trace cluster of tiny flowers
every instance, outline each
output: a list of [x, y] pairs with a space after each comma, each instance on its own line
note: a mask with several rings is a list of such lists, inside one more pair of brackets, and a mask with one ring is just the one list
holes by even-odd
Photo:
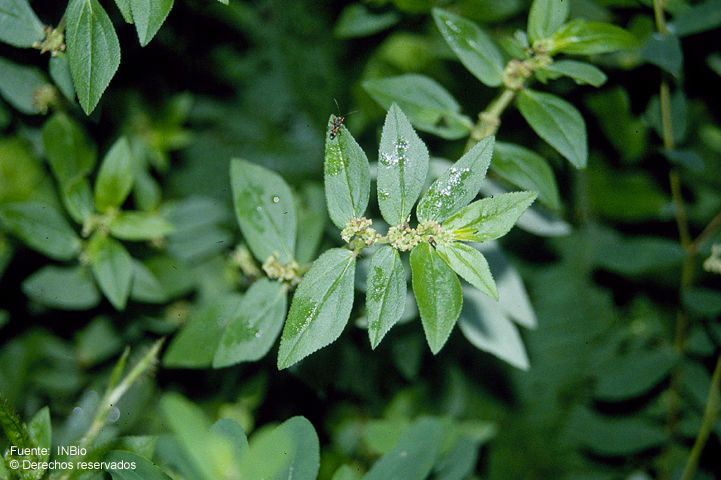
[[380, 235], [371, 227], [373, 220], [363, 217], [361, 218], [351, 218], [347, 223], [341, 233], [341, 236], [344, 241], [348, 243], [352, 238], [357, 236], [359, 238], [367, 245], [373, 244]]
[[721, 244], [714, 244], [712, 247], [712, 251], [711, 256], [706, 259], [703, 264], [704, 270], [714, 273], [721, 274]]
[[514, 90], [520, 90], [527, 79], [531, 77], [534, 71], [544, 68], [552, 63], [552, 58], [546, 54], [537, 54], [529, 59], [521, 61], [515, 59], [508, 62], [504, 70], [502, 78], [503, 84], [507, 87]]
[[425, 240], [434, 245], [440, 243], [442, 244], [451, 243], [454, 239], [452, 231], [444, 231], [441, 225], [434, 221], [426, 220], [419, 224], [416, 231], [421, 240]]
[[287, 264], [284, 264], [280, 262], [277, 252], [274, 252], [271, 256], [266, 259], [262, 266], [263, 270], [269, 278], [285, 281], [293, 281], [297, 280], [299, 267], [298, 263], [294, 260]]
[[404, 223], [390, 227], [388, 233], [388, 239], [391, 246], [400, 251], [407, 251], [412, 249], [422, 240], [415, 230], [411, 228], [407, 222]]

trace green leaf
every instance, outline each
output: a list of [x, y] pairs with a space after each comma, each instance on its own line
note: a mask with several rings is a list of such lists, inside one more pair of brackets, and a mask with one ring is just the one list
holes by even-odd
[[100, 316], [95, 318], [81, 330], [76, 335], [75, 358], [82, 367], [87, 368], [97, 365], [115, 356], [123, 350], [123, 342], [122, 338], [114, 328], [109, 317], [105, 316]]
[[262, 431], [251, 439], [250, 447], [240, 459], [238, 478], [274, 480], [303, 479], [315, 479], [318, 473], [320, 461], [320, 450], [318, 436], [312, 424], [304, 417], [297, 416], [289, 419], [274, 429]]
[[456, 242], [448, 245], [439, 244], [437, 248], [438, 253], [454, 271], [473, 286], [498, 301], [498, 291], [489, 266], [483, 254], [477, 250], [465, 244]]
[[572, 413], [566, 430], [574, 435], [573, 441], [577, 442], [594, 453], [605, 456], [628, 458], [628, 456], [645, 450], [663, 445], [669, 438], [665, 427], [658, 423], [650, 421], [641, 417], [615, 418], [598, 415], [587, 410], [583, 409]]
[[588, 63], [571, 60], [556, 61], [544, 68], [541, 72], [553, 79], [565, 76], [572, 78], [578, 84], [588, 84], [598, 88], [606, 82], [607, 76], [599, 69], [593, 65]]
[[389, 330], [403, 315], [407, 290], [405, 271], [397, 250], [389, 246], [384, 246], [375, 252], [371, 259], [367, 280], [366, 295], [366, 312], [368, 323], [368, 332], [371, 346], [374, 350]]
[[126, 137], [120, 137], [113, 145], [105, 156], [99, 170], [96, 180], [94, 193], [95, 205], [100, 212], [104, 212], [111, 208], [116, 208], [121, 206], [131, 191], [134, 179], [132, 154]]
[[680, 11], [681, 12], [674, 16], [673, 21], [668, 26], [670, 31], [681, 37], [714, 29], [721, 25], [721, 0], [706, 0], [708, 1], [698, 3]]
[[398, 22], [401, 17], [398, 13], [392, 10], [384, 13], [372, 13], [365, 5], [358, 3], [354, 3], [344, 8], [337, 21], [334, 28], [334, 36], [338, 38], [349, 38], [366, 37], [387, 29]]
[[519, 187], [526, 190], [534, 190], [538, 192], [538, 200], [554, 210], [559, 210], [561, 206], [558, 188], [553, 171], [546, 160], [534, 152], [521, 146], [497, 141], [491, 169], [506, 180]]
[[74, 103], [76, 95], [69, 64], [67, 56], [64, 52], [55, 52], [55, 56], [51, 56], [49, 63], [49, 73], [53, 81], [62, 93], [70, 102]]
[[255, 282], [244, 295], [235, 313], [230, 319], [224, 330], [213, 359], [213, 368], [219, 368], [229, 366], [242, 362], [258, 360], [266, 355], [274, 343], [283, 325], [286, 311], [286, 292], [281, 283], [266, 278]]
[[344, 464], [335, 471], [331, 480], [361, 480], [362, 476], [360, 471], [358, 467], [353, 467], [347, 464]]
[[397, 105], [393, 104], [387, 114], [380, 141], [377, 185], [378, 201], [382, 216], [391, 225], [401, 224], [409, 218], [411, 210], [423, 188], [429, 167], [429, 154], [425, 145], [413, 129], [407, 118]]
[[575, 19], [562, 26], [552, 35], [553, 45], [549, 53], [563, 53], [579, 55], [588, 55], [606, 53], [638, 47], [639, 43], [635, 36], [629, 32], [617, 26], [608, 23], [588, 21], [583, 19]]
[[[170, 477], [160, 468], [147, 459], [134, 453], [124, 451], [114, 450], [107, 454], [103, 461], [111, 464], [105, 470], [111, 473], [112, 480], [170, 480]], [[135, 468], [126, 468], [130, 464]]]
[[681, 77], [683, 65], [683, 54], [680, 41], [678, 37], [672, 34], [662, 35], [658, 33], [652, 33], [646, 39], [643, 44], [641, 51], [641, 57], [647, 62], [657, 66], [671, 74], [677, 78]]
[[265, 262], [275, 251], [283, 264], [293, 260], [296, 235], [296, 216], [293, 198], [289, 187], [279, 175], [261, 166], [239, 159], [231, 159], [230, 172], [233, 201], [238, 222], [244, 237], [253, 253], [260, 262]]
[[624, 237], [609, 230], [607, 235], [599, 234], [596, 240], [594, 256], [595, 263], [602, 268], [614, 272], [620, 273], [626, 276], [633, 276], [653, 273], [663, 269], [677, 267], [681, 265], [685, 256], [683, 249], [678, 242], [667, 238], [637, 236], [631, 237]]
[[501, 85], [504, 66], [503, 59], [499, 50], [486, 33], [473, 22], [441, 9], [435, 8], [432, 13], [437, 26], [446, 41], [467, 69], [483, 83], [488, 86], [494, 87]]
[[503, 236], [511, 229], [518, 219], [536, 198], [536, 192], [510, 192], [475, 201], [448, 219], [443, 224], [445, 230], [453, 230], [456, 240], [482, 242]]
[[28, 424], [28, 430], [30, 435], [33, 440], [35, 445], [42, 448], [47, 449], [48, 453], [40, 456], [41, 461], [47, 462], [50, 457], [50, 451], [52, 444], [52, 428], [49, 407], [46, 406], [42, 408], [36, 413]]
[[17, 203], [10, 203], [0, 206], [0, 224], [30, 247], [56, 260], [70, 260], [79, 253], [81, 246], [81, 241], [62, 215], [52, 206], [37, 202], [19, 202]]
[[46, 85], [47, 81], [43, 73], [37, 68], [17, 64], [0, 57], [0, 95], [12, 106], [22, 113], [30, 115], [41, 113], [39, 106], [35, 103], [33, 95], [36, 90]]
[[493, 154], [494, 142], [494, 137], [486, 137], [475, 145], [438, 178], [434, 182], [419, 202], [416, 210], [416, 214], [419, 221], [430, 220], [441, 222], [461, 208], [465, 206], [478, 195], [479, 190], [484, 179]]
[[133, 274], [133, 265], [132, 258], [122, 244], [97, 231], [89, 240], [86, 251], [90, 260], [91, 269], [103, 293], [117, 310], [124, 310], [130, 291]]
[[464, 308], [460, 315], [459, 326], [461, 331], [468, 341], [480, 350], [487, 352], [516, 367], [526, 371], [530, 367], [526, 351], [516, 325], [510, 320], [498, 302], [476, 290], [467, 288], [463, 290]]
[[607, 139], [611, 142], [616, 152], [625, 160], [629, 162], [638, 160], [642, 157], [647, 146], [647, 138], [648, 126], [643, 119], [633, 115], [631, 111], [631, 102], [627, 91], [619, 86], [586, 96], [586, 105], [594, 114]]
[[80, 178], [88, 176], [94, 169], [96, 161], [96, 150], [89, 141], [83, 130], [74, 120], [64, 113], [56, 113], [43, 125], [42, 136], [45, 153], [54, 176], [61, 185], [68, 184]]
[[2, 0], [0, 3], [0, 41], [7, 43], [16, 47], [32, 47], [35, 42], [39, 42], [43, 40], [45, 36], [42, 23], [38, 18], [30, 6], [27, 0]]
[[412, 275], [412, 286], [420, 314], [427, 342], [433, 354], [437, 354], [446, 342], [459, 316], [462, 305], [462, 293], [459, 279], [448, 265], [428, 243], [421, 243], [411, 251], [410, 260]]
[[566, 20], [569, 14], [570, 4], [569, 0], [534, 0], [531, 6], [528, 18], [527, 32], [531, 44], [537, 40], [549, 38]]
[[449, 140], [467, 137], [472, 127], [472, 123], [470, 119], [460, 113], [460, 106], [449, 92], [431, 78], [413, 73], [399, 76], [365, 81], [362, 85], [369, 95], [385, 109], [389, 109], [394, 102], [406, 113], [410, 121], [417, 129], [434, 134]]
[[650, 351], [638, 350], [622, 356], [615, 356], [595, 370], [596, 381], [594, 395], [598, 399], [602, 401], [620, 401], [641, 396], [658, 384], [669, 375], [677, 360], [677, 356], [668, 350], [662, 350]]
[[49, 307], [68, 310], [86, 310], [94, 307], [100, 302], [100, 295], [94, 282], [91, 273], [87, 267], [78, 266], [66, 267], [60, 267], [52, 265], [46, 265], [23, 281], [22, 290], [32, 300]]
[[168, 296], [160, 282], [153, 272], [140, 261], [134, 260], [133, 263], [134, 268], [132, 285], [131, 286], [130, 298], [136, 301], [151, 303], [164, 303], [168, 300]]
[[304, 276], [293, 298], [281, 340], [278, 356], [278, 368], [283, 369], [292, 365], [319, 349], [330, 344], [339, 337], [348, 320], [353, 303], [354, 289], [355, 256], [350, 250], [335, 248], [327, 251], [314, 262], [311, 268]]
[[111, 221], [109, 225], [110, 233], [115, 237], [123, 240], [138, 241], [148, 240], [165, 237], [173, 231], [173, 225], [164, 218], [156, 213], [137, 211], [124, 211], [118, 213]]
[[464, 435], [458, 438], [450, 448], [436, 464], [435, 470], [436, 474], [432, 480], [463, 480], [468, 478], [474, 470], [478, 460], [479, 448], [479, 442]]
[[238, 458], [248, 450], [248, 440], [242, 427], [235, 421], [229, 418], [222, 418], [213, 424], [210, 429], [210, 432], [219, 435], [229, 442], [233, 449], [234, 458]]
[[303, 231], [297, 233], [296, 244], [296, 259], [299, 264], [304, 264], [309, 263], [317, 256], [317, 252], [323, 237], [327, 221], [325, 193], [323, 187], [316, 183], [307, 183], [296, 193], [296, 210], [298, 218], [298, 223], [304, 226]]
[[130, 7], [138, 35], [140, 45], [144, 47], [149, 43], [158, 31], [164, 22], [173, 6], [174, 0], [129, 0]]
[[67, 53], [71, 72], [80, 103], [85, 113], [89, 115], [96, 107], [103, 93], [118, 69], [120, 62], [120, 48], [118, 38], [108, 15], [97, 0], [71, 0], [66, 11], [66, 35]]
[[115, 0], [116, 5], [126, 23], [133, 24], [134, 21], [132, 16], [131, 5], [130, 0]]
[[578, 110], [571, 104], [554, 95], [538, 92], [525, 88], [518, 96], [518, 108], [525, 119], [536, 133], [566, 158], [577, 168], [585, 168], [587, 161], [587, 138], [585, 122]]
[[331, 116], [329, 120], [325, 146], [324, 179], [326, 196], [329, 215], [336, 226], [342, 229], [351, 218], [359, 218], [363, 216], [367, 207], [370, 193], [370, 168], [366, 155], [347, 129], [342, 126], [333, 139], [329, 138], [335, 117]]
[[427, 478], [431, 471], [436, 460], [439, 448], [442, 444], [443, 438], [441, 426], [438, 421], [432, 418], [421, 418], [405, 429], [395, 447], [377, 461], [363, 478], [365, 480], [413, 479], [418, 480]]

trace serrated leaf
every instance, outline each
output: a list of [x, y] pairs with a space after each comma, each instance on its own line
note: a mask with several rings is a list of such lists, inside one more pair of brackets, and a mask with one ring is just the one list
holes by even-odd
[[437, 8], [432, 11], [437, 26], [447, 43], [470, 72], [486, 85], [493, 87], [501, 85], [504, 66], [504, 62], [499, 50], [486, 33], [473, 22], [446, 11]]
[[6, 100], [12, 106], [22, 113], [32, 115], [42, 113], [39, 106], [35, 103], [33, 95], [36, 90], [44, 86], [48, 83], [44, 75], [39, 69], [15, 63], [0, 57], [0, 96]]
[[30, 6], [27, 0], [0, 0], [0, 41], [7, 43], [16, 47], [32, 47], [34, 43], [42, 40], [45, 36], [42, 23], [38, 18]]
[[111, 235], [119, 239], [133, 241], [142, 241], [165, 237], [173, 231], [173, 225], [167, 220], [156, 213], [137, 211], [121, 211], [110, 221], [109, 228]]
[[412, 275], [412, 286], [420, 314], [423, 327], [429, 347], [435, 355], [439, 352], [447, 340], [459, 316], [462, 305], [462, 293], [459, 279], [448, 265], [428, 243], [421, 243], [411, 251], [410, 260]]
[[558, 78], [562, 75], [573, 79], [578, 84], [588, 84], [598, 88], [606, 82], [607, 76], [599, 69], [593, 65], [588, 63], [571, 60], [562, 60], [556, 61], [545, 67], [542, 71], [544, 74], [553, 79]]
[[296, 233], [296, 215], [292, 194], [286, 182], [276, 173], [258, 165], [239, 159], [231, 159], [230, 172], [233, 201], [237, 219], [244, 237], [253, 253], [260, 262], [265, 262], [275, 251], [282, 263], [289, 263], [294, 257]]
[[108, 15], [97, 0], [71, 0], [66, 11], [66, 35], [67, 53], [73, 80], [79, 101], [85, 113], [89, 115], [95, 108], [118, 68], [120, 63], [120, 48], [118, 38]]
[[426, 76], [414, 74], [408, 74], [399, 76], [364, 81], [362, 85], [369, 95], [385, 109], [389, 109], [394, 102], [405, 112], [409, 120], [417, 129], [434, 134], [446, 139], [455, 139], [467, 137], [472, 127], [471, 120], [460, 113], [460, 106], [449, 92], [435, 81]]
[[459, 326], [466, 339], [477, 348], [493, 355], [518, 368], [526, 370], [530, 367], [526, 351], [517, 328], [507, 316], [497, 301], [492, 299], [476, 290], [467, 288], [463, 290], [464, 308], [459, 319]]
[[124, 310], [130, 291], [133, 274], [133, 265], [131, 256], [119, 242], [97, 231], [89, 240], [86, 251], [90, 260], [90, 266], [97, 282], [104, 294], [117, 310]]
[[554, 210], [560, 209], [560, 199], [555, 177], [551, 168], [546, 160], [534, 152], [521, 146], [509, 143], [497, 142], [491, 167], [492, 170], [506, 180], [519, 187], [526, 190], [534, 190], [538, 192], [538, 200]]
[[365, 480], [412, 479], [425, 479], [431, 471], [436, 460], [439, 448], [443, 442], [443, 431], [438, 421], [432, 418], [420, 418], [404, 430], [394, 448], [378, 460], [363, 478]]
[[570, 0], [534, 0], [531, 6], [528, 18], [527, 32], [531, 44], [537, 40], [549, 38], [565, 21], [569, 14], [570, 4]]
[[281, 283], [267, 279], [262, 279], [254, 283], [244, 295], [235, 314], [230, 319], [224, 330], [213, 359], [213, 368], [219, 368], [236, 364], [241, 362], [258, 360], [266, 355], [274, 343], [282, 327], [286, 312], [286, 292]]
[[577, 168], [585, 168], [587, 161], [587, 138], [585, 122], [579, 111], [571, 104], [554, 95], [538, 92], [525, 88], [518, 96], [518, 108], [525, 119], [535, 132], [566, 158]]
[[21, 240], [28, 246], [56, 260], [68, 260], [76, 256], [80, 252], [81, 244], [80, 239], [64, 218], [55, 207], [40, 202], [18, 202], [0, 205], [0, 223], [10, 232]]
[[76, 266], [68, 267], [60, 267], [52, 265], [46, 265], [23, 281], [22, 290], [32, 300], [49, 307], [68, 310], [86, 310], [94, 307], [100, 302], [100, 295], [95, 284], [91, 273], [87, 267]]
[[[115, 450], [108, 453], [103, 460], [111, 465], [106, 470], [111, 473], [112, 480], [170, 480], [170, 478], [163, 470], [148, 459], [134, 453], [123, 451]], [[128, 465], [133, 465], [133, 468], [123, 468]]]
[[492, 275], [488, 264], [483, 254], [474, 248], [462, 243], [456, 242], [452, 244], [441, 244], [437, 246], [437, 252], [455, 272], [477, 289], [498, 301], [498, 290]]
[[494, 144], [494, 137], [486, 137], [475, 145], [433, 183], [418, 203], [416, 214], [419, 221], [430, 220], [441, 222], [461, 208], [465, 206], [477, 196], [485, 176], [493, 154]]
[[282, 335], [278, 356], [278, 368], [283, 369], [289, 367], [317, 350], [330, 344], [339, 337], [347, 322], [353, 305], [354, 287], [355, 257], [350, 250], [335, 248], [327, 251], [314, 262], [311, 268], [304, 276], [294, 296]]
[[130, 0], [115, 0], [116, 5], [126, 23], [132, 24], [133, 22]]
[[250, 447], [239, 460], [240, 478], [274, 480], [305, 479], [316, 479], [320, 463], [320, 450], [318, 436], [312, 424], [304, 417], [297, 416], [291, 418], [272, 430], [261, 431], [251, 439]]
[[524, 211], [529, 207], [536, 197], [536, 192], [511, 192], [482, 199], [472, 203], [446, 220], [442, 226], [447, 230], [453, 230], [456, 239], [466, 241], [481, 242], [498, 238], [506, 234], [513, 226]]
[[158, 31], [164, 22], [173, 6], [174, 0], [129, 0], [132, 16], [138, 35], [140, 45], [144, 47], [149, 43]]
[[581, 55], [588, 55], [606, 53], [637, 47], [639, 43], [636, 37], [629, 32], [617, 26], [608, 23], [588, 21], [583, 19], [575, 19], [558, 28], [552, 36], [553, 44], [550, 53], [561, 53]]
[[413, 129], [409, 121], [397, 105], [393, 104], [387, 114], [380, 141], [377, 185], [378, 201], [382, 216], [391, 225], [401, 224], [409, 218], [411, 210], [423, 188], [429, 167], [429, 154], [425, 145]]
[[366, 313], [368, 321], [368, 332], [371, 346], [374, 350], [389, 330], [403, 315], [407, 290], [405, 270], [397, 250], [389, 246], [384, 246], [375, 252], [372, 256], [367, 279], [366, 298]]
[[96, 207], [100, 212], [104, 212], [111, 208], [120, 207], [130, 193], [134, 181], [132, 153], [126, 137], [120, 137], [113, 145], [105, 156], [101, 165], [95, 182], [94, 197]]
[[324, 177], [326, 200], [330, 217], [333, 222], [337, 227], [342, 229], [351, 218], [361, 218], [365, 213], [368, 203], [370, 192], [370, 168], [366, 155], [347, 129], [343, 125], [332, 140], [330, 137], [335, 117], [331, 116], [329, 120], [325, 146]]

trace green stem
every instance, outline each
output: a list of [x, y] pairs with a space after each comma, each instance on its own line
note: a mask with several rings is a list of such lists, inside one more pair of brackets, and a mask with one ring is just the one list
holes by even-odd
[[505, 88], [498, 97], [495, 98], [484, 111], [479, 114], [479, 121], [472, 131], [466, 146], [465, 151], [469, 150], [479, 141], [489, 136], [493, 135], [497, 132], [500, 125], [500, 118], [503, 112], [515, 97], [517, 91], [509, 88]]

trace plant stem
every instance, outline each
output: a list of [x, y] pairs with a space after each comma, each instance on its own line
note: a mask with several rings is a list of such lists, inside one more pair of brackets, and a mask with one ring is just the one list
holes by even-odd
[[683, 471], [679, 480], [691, 480], [696, 470], [701, 454], [715, 423], [716, 419], [721, 411], [721, 356], [719, 356], [715, 367], [705, 408], [701, 427], [697, 436], [693, 447]]
[[484, 111], [479, 114], [479, 122], [472, 130], [468, 141], [465, 148], [465, 152], [469, 150], [478, 142], [483, 139], [496, 133], [500, 125], [500, 118], [503, 112], [515, 97], [517, 91], [506, 87], [489, 105]]

